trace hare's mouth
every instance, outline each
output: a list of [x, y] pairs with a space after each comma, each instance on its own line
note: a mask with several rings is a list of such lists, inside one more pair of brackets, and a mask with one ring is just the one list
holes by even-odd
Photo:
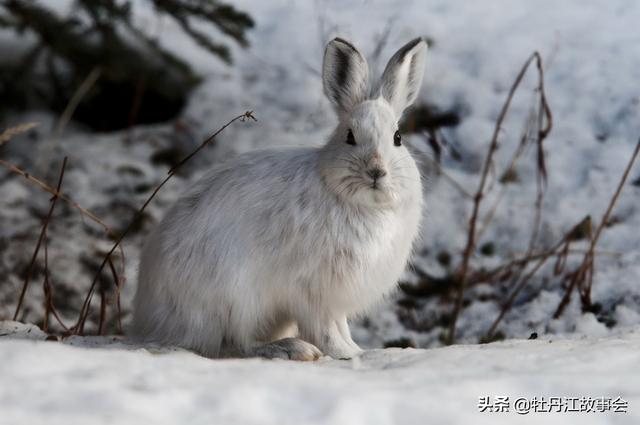
[[365, 178], [366, 184], [367, 187], [374, 191], [380, 191], [385, 189], [387, 185], [386, 186], [386, 181], [382, 181], [381, 179], [371, 179], [367, 178], [366, 180]]
[[385, 192], [389, 190], [390, 189], [389, 182], [385, 181], [376, 180], [372, 181], [366, 182], [369, 189], [375, 192]]

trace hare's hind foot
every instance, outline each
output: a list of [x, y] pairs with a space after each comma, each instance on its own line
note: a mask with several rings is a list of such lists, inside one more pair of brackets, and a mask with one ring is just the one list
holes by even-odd
[[281, 359], [301, 361], [313, 361], [319, 359], [323, 354], [316, 346], [300, 339], [296, 338], [283, 338], [256, 348], [251, 351], [250, 356], [255, 357], [261, 357], [269, 359]]

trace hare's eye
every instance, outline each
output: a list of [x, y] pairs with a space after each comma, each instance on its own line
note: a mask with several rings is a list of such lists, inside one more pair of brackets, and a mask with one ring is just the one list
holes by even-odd
[[397, 146], [401, 146], [402, 144], [402, 139], [401, 135], [399, 131], [396, 131], [394, 135], [394, 145]]
[[350, 145], [356, 145], [356, 142], [353, 134], [351, 130], [349, 129], [347, 136], [347, 138], [346, 143]]

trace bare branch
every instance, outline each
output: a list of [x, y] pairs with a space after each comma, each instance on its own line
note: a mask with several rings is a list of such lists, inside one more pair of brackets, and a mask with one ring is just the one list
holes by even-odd
[[30, 122], [11, 127], [0, 133], [0, 146], [1, 146], [8, 141], [14, 136], [25, 132], [33, 128], [38, 127], [39, 123], [34, 122]]
[[[58, 196], [54, 195], [51, 199], [50, 207], [47, 215], [43, 223], [42, 229], [35, 248], [29, 265], [27, 271], [13, 318], [14, 321], [17, 320], [24, 298], [27, 289], [33, 272], [33, 268], [41, 245], [45, 237], [48, 225], [55, 207]], [[58, 181], [56, 192], [60, 192], [67, 161], [67, 157], [65, 157], [63, 161]]]
[[[476, 226], [481, 202], [485, 194], [485, 189], [487, 178], [492, 167], [494, 154], [498, 146], [498, 138], [505, 118], [514, 95], [532, 61], [536, 60], [540, 71], [542, 68], [542, 59], [536, 50], [527, 60], [518, 74], [509, 91], [508, 95], [497, 119], [493, 134], [485, 160], [479, 185], [474, 198], [474, 203], [469, 225], [467, 243], [464, 251], [459, 273], [460, 277], [459, 282], [459, 288], [453, 312], [448, 337], [448, 343], [451, 344], [455, 341], [455, 335], [457, 319], [462, 306], [463, 297], [468, 277], [468, 272], [471, 256], [475, 248], [476, 240]], [[540, 136], [546, 136], [551, 128], [549, 120], [548, 125], [541, 131]], [[548, 106], [545, 97], [543, 101], [544, 107], [544, 111], [548, 112]]]
[[610, 216], [636, 159], [640, 151], [640, 138], [632, 155], [615, 192], [610, 201], [606, 211], [599, 224], [592, 239], [588, 250], [585, 254], [582, 262], [573, 276], [563, 298], [559, 304], [554, 314], [554, 318], [560, 317], [570, 300], [574, 288], [577, 287], [581, 290], [580, 294], [582, 303], [583, 310], [588, 310], [591, 306], [591, 294], [592, 280], [594, 273], [594, 253], [595, 247], [604, 228], [609, 221]]

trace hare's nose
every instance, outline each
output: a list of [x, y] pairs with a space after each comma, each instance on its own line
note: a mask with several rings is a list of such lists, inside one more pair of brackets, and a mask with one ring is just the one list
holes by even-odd
[[378, 167], [374, 167], [376, 168], [371, 168], [367, 170], [367, 175], [371, 177], [372, 179], [377, 180], [387, 175], [386, 171]]

